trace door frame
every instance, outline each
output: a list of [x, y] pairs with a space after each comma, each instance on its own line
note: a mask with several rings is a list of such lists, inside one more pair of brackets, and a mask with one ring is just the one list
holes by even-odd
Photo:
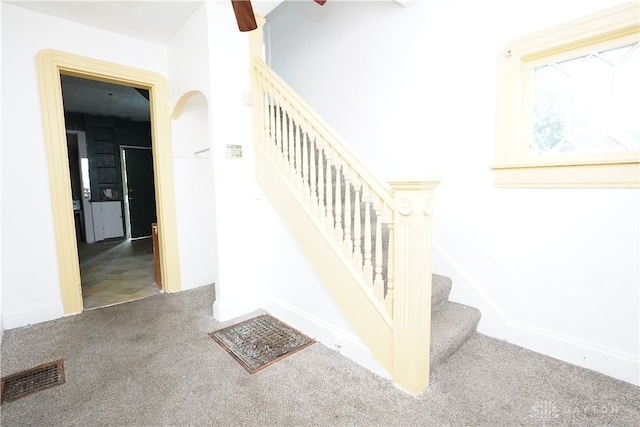
[[178, 252], [171, 139], [168, 86], [164, 77], [157, 73], [50, 49], [39, 51], [36, 58], [49, 177], [61, 293], [64, 314], [80, 313], [83, 308], [81, 282], [71, 195], [65, 123], [60, 74], [68, 75], [149, 90], [150, 104], [156, 207], [159, 231], [160, 267], [165, 290], [172, 293], [181, 289]]

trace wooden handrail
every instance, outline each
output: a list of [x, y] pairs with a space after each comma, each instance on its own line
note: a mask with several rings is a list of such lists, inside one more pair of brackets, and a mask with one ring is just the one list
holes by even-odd
[[300, 98], [298, 94], [266, 65], [261, 59], [253, 57], [253, 65], [258, 73], [274, 87], [305, 119], [313, 129], [314, 133], [321, 136], [341, 157], [373, 190], [376, 194], [382, 198], [385, 204], [393, 205], [393, 191], [390, 185], [381, 181], [371, 173], [369, 168], [365, 165], [359, 157], [354, 154], [344, 141], [319, 115], [310, 105]]

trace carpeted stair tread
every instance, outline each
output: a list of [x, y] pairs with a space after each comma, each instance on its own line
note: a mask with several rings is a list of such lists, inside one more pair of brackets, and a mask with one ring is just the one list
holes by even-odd
[[433, 274], [432, 277], [432, 311], [441, 308], [448, 300], [452, 286], [452, 281], [449, 277]]
[[453, 302], [446, 302], [442, 307], [432, 312], [431, 329], [431, 370], [444, 361], [458, 349], [470, 336], [475, 331], [481, 316], [480, 311], [476, 308]]

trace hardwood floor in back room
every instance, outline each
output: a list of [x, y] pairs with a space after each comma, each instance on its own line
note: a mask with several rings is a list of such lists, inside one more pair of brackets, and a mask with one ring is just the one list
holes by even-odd
[[113, 305], [138, 299], [161, 293], [160, 289], [155, 285], [152, 239], [150, 237], [136, 240], [121, 240], [89, 244], [79, 243], [78, 249], [82, 282], [82, 289], [84, 309], [89, 309]]

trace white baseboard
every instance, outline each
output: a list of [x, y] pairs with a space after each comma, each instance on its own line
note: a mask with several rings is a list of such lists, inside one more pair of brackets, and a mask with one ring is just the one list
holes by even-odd
[[215, 282], [215, 278], [211, 275], [202, 275], [204, 276], [190, 277], [185, 277], [181, 278], [181, 291], [193, 289], [204, 286], [210, 285]]
[[640, 360], [639, 356], [609, 348], [530, 325], [509, 319], [507, 323], [508, 332], [507, 341], [517, 345], [555, 358], [578, 366], [593, 370], [618, 379], [640, 386]]
[[439, 274], [443, 274], [451, 278], [454, 284], [455, 284], [461, 281], [470, 287], [498, 316], [504, 319], [506, 318], [505, 314], [500, 308], [482, 289], [463, 268], [446, 253], [436, 241], [433, 242], [434, 252], [433, 256], [434, 268], [434, 273]]
[[368, 349], [352, 331], [348, 331], [301, 310], [273, 296], [266, 296], [263, 303], [264, 310], [280, 320], [326, 346], [338, 352], [362, 366], [387, 379], [392, 378], [375, 360]]
[[12, 329], [52, 320], [59, 318], [64, 316], [64, 312], [62, 302], [57, 302], [57, 303], [38, 306], [24, 311], [13, 313], [2, 313], [2, 323], [3, 329]]
[[454, 281], [450, 300], [480, 308], [482, 317], [477, 329], [482, 333], [557, 359], [607, 375], [640, 386], [640, 361], [638, 356], [613, 349], [524, 323], [510, 318], [502, 310], [482, 289], [483, 288], [434, 242], [434, 272], [450, 277]]
[[479, 323], [477, 329], [480, 332], [499, 339], [506, 339], [506, 325], [507, 317], [500, 307], [483, 291], [481, 286], [456, 262], [444, 251], [435, 240], [432, 245], [434, 249], [433, 256], [433, 272], [442, 275], [449, 277], [452, 281], [452, 287], [450, 297], [450, 301], [468, 305], [479, 309], [482, 315]]
[[227, 298], [221, 302], [220, 299], [216, 299], [213, 304], [213, 317], [220, 322], [226, 322], [243, 316], [260, 309], [260, 304], [258, 301], [254, 301], [247, 299], [241, 299], [232, 301]]

